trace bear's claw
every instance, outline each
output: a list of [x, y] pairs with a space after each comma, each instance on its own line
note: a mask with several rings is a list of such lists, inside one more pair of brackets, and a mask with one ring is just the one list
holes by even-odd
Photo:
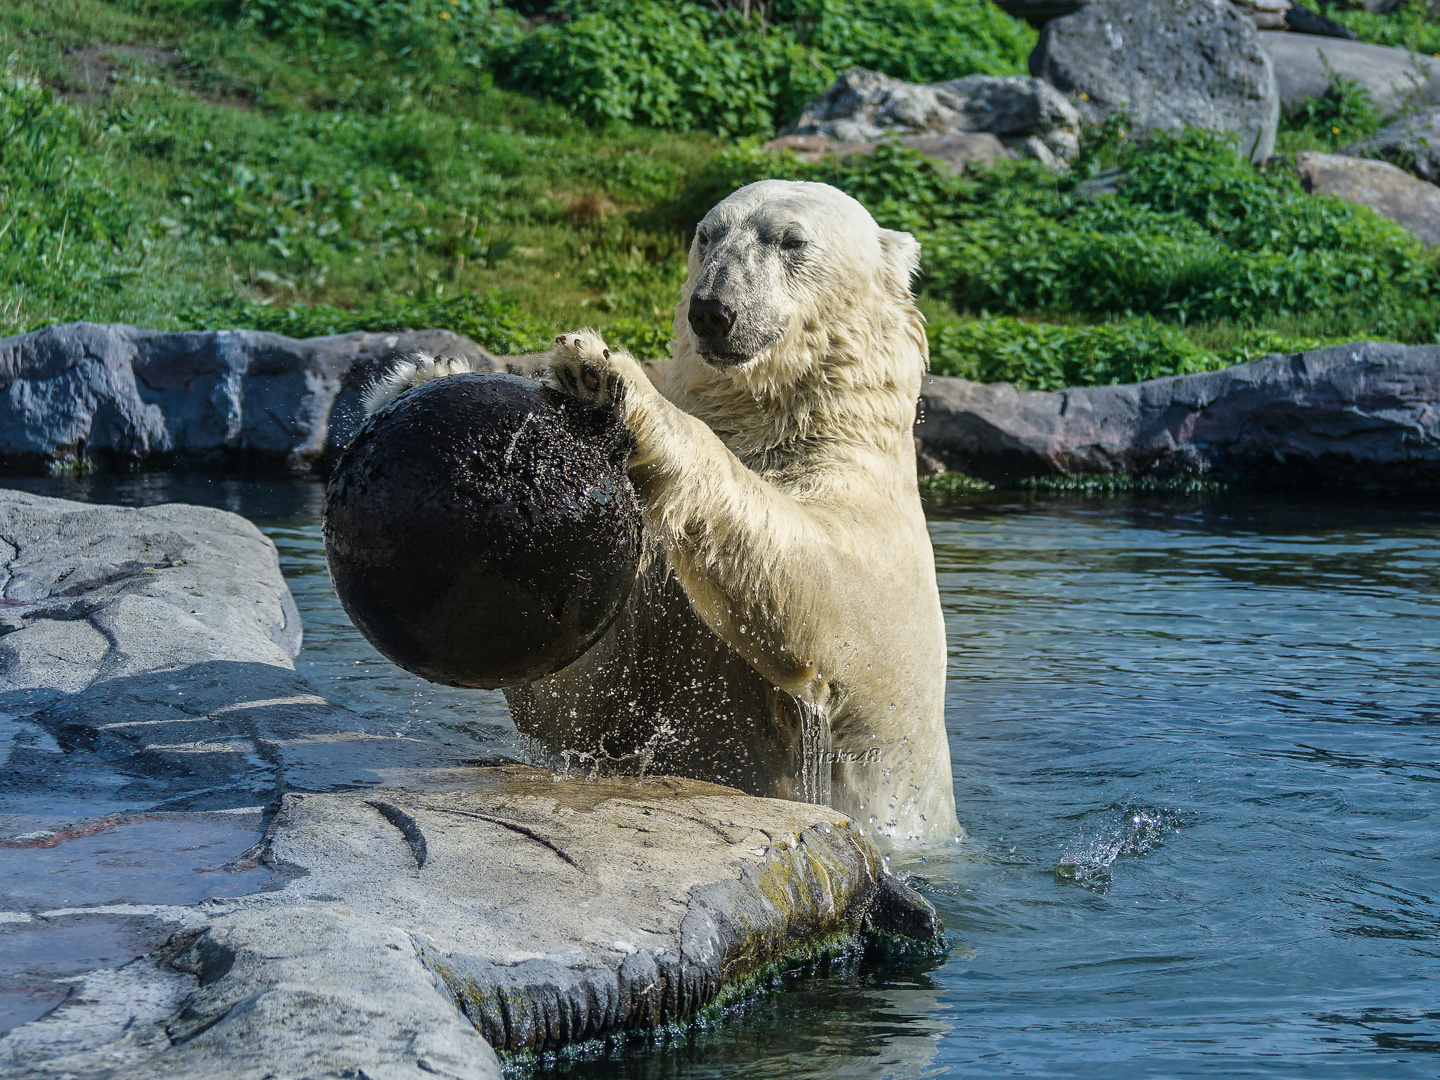
[[624, 381], [616, 369], [627, 360], [633, 361], [625, 353], [613, 354], [598, 334], [588, 329], [558, 336], [549, 358], [545, 382], [554, 389], [581, 400], [604, 406], [619, 404], [623, 397]]

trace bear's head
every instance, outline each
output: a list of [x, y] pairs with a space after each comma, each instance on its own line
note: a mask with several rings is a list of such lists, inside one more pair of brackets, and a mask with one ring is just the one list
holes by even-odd
[[766, 180], [741, 188], [714, 207], [698, 225], [689, 255], [688, 278], [675, 317], [677, 376], [683, 397], [715, 399], [727, 389], [747, 395], [752, 405], [778, 394], [791, 399], [833, 395], [847, 387], [895, 387], [909, 395], [910, 422], [927, 351], [920, 317], [909, 286], [918, 265], [920, 246], [909, 234], [880, 228], [862, 204], [832, 186], [818, 183]]

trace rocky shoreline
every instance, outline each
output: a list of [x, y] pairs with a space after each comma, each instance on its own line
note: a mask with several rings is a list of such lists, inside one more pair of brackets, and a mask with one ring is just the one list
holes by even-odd
[[258, 841], [221, 870], [269, 872], [244, 894], [144, 903], [123, 892], [81, 905], [48, 908], [19, 888], [0, 917], [12, 930], [111, 935], [142, 925], [159, 948], [135, 948], [132, 961], [74, 973], [75, 989], [56, 1008], [0, 1038], [0, 1072], [29, 1077], [500, 1076], [496, 1051], [550, 1050], [627, 1030], [683, 1022], [739, 991], [776, 962], [901, 938], [926, 951], [944, 947], [933, 907], [886, 871], [878, 849], [857, 825], [829, 808], [753, 798], [727, 788], [667, 777], [597, 780], [511, 764], [478, 764], [421, 739], [397, 735], [319, 696], [293, 669], [301, 628], [270, 541], [243, 517], [181, 504], [140, 509], [82, 504], [6, 491], [0, 497], [5, 582], [0, 593], [0, 700], [13, 735], [0, 801], [12, 815], [38, 797], [105, 800], [125, 811], [0, 840], [1, 847], [37, 852], [146, 822], [182, 849], [188, 828], [243, 816], [259, 828]]
[[[1278, 355], [1228, 369], [1127, 385], [1035, 392], [944, 377], [926, 378], [916, 430], [919, 448], [931, 462], [1003, 485], [1038, 477], [1098, 475], [1139, 479], [1211, 478], [1235, 485], [1319, 486], [1428, 492], [1440, 489], [1440, 347], [1360, 342], [1289, 355]], [[0, 468], [13, 472], [189, 467], [323, 473], [360, 421], [359, 392], [386, 364], [417, 351], [464, 356], [492, 370], [527, 371], [528, 358], [494, 356], [465, 337], [438, 330], [346, 335], [300, 340], [253, 331], [164, 333], [119, 325], [72, 323], [0, 340]]]

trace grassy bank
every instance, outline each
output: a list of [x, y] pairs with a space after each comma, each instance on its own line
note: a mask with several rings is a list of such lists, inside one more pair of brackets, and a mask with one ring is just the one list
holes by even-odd
[[[856, 194], [884, 224], [914, 231], [925, 246], [922, 287], [938, 371], [1047, 387], [1202, 370], [1266, 353], [1356, 337], [1435, 341], [1440, 273], [1434, 253], [1369, 212], [1303, 194], [1282, 165], [1261, 173], [1214, 140], [1190, 134], [1135, 147], [1118, 123], [1092, 133], [1072, 174], [1057, 178], [1028, 163], [1004, 164], [986, 177], [955, 178], [912, 154], [884, 151], [874, 159], [814, 167], [757, 150], [784, 113], [852, 61], [916, 78], [1018, 70], [1033, 34], [980, 0], [908, 0], [883, 20], [858, 5], [775, 2], [766, 26], [681, 0], [658, 7], [628, 0], [576, 0], [542, 15], [472, 0], [59, 0], [0, 9], [0, 334], [81, 318], [169, 328], [251, 326], [299, 335], [420, 325], [445, 325], [501, 350], [530, 349], [558, 330], [589, 323], [645, 356], [663, 354], [690, 228], [703, 210], [738, 184], [770, 174], [826, 180]], [[1339, 85], [1333, 99], [1287, 120], [1285, 150], [1332, 146], [1339, 120], [1357, 132], [1374, 125], [1351, 90]], [[622, 29], [636, 11], [655, 24], [613, 64], [584, 47]]]

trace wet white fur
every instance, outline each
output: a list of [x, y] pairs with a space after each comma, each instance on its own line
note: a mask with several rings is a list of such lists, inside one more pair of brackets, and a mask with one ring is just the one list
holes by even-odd
[[366, 415], [373, 414], [395, 399], [405, 390], [445, 376], [473, 371], [472, 366], [466, 359], [450, 357], [437, 358], [421, 353], [410, 359], [401, 361], [369, 385], [363, 393], [362, 402]]

